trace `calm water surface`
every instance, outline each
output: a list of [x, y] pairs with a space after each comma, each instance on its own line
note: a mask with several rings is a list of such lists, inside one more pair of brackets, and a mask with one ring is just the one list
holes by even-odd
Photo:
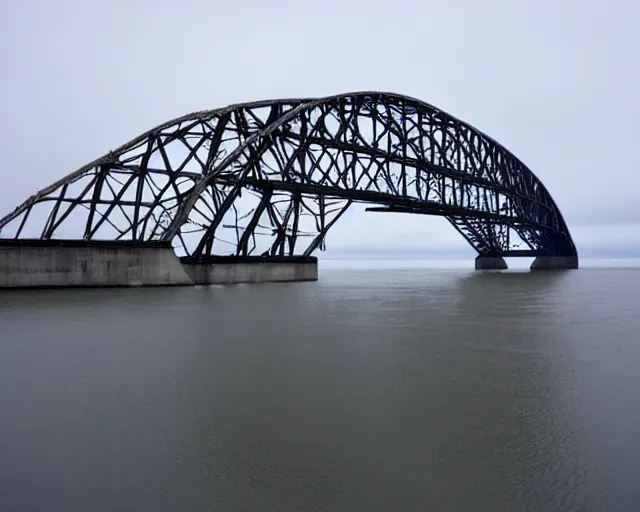
[[28, 291], [0, 292], [0, 510], [5, 511], [459, 511], [640, 511], [640, 269], [588, 269], [566, 272], [477, 273], [460, 270], [391, 269], [322, 269], [320, 282], [199, 288]]

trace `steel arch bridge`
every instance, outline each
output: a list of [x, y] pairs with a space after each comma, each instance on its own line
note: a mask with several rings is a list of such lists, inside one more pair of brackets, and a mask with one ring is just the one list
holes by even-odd
[[20, 239], [110, 240], [144, 243], [171, 242], [178, 255], [202, 261], [213, 255], [264, 256], [309, 255], [317, 249], [323, 249], [327, 232], [353, 202], [375, 203], [369, 210], [444, 216], [481, 256], [578, 256], [564, 218], [546, 188], [529, 169], [508, 150], [472, 126], [424, 102], [401, 95], [377, 92], [359, 92], [314, 99], [287, 99], [238, 104], [218, 109], [193, 113], [162, 124], [39, 191], [0, 221], [0, 237]]

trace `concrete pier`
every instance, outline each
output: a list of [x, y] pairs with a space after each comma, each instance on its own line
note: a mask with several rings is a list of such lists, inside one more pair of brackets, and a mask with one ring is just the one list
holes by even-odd
[[209, 258], [205, 261], [177, 258], [172, 247], [164, 243], [148, 243], [142, 244], [130, 242], [67, 240], [0, 240], [0, 288], [93, 287], [195, 285], [276, 282], [285, 281], [316, 281], [318, 277], [317, 257], [254, 257], [218, 256]]
[[531, 270], [555, 270], [578, 269], [578, 258], [577, 254], [572, 256], [538, 256], [533, 262], [530, 267]]
[[201, 285], [220, 284], [253, 283], [297, 281], [318, 281], [318, 272], [317, 257], [258, 257], [216, 256], [209, 259], [205, 262], [192, 260], [188, 258], [182, 258], [181, 261], [185, 270], [195, 284]]
[[23, 240], [0, 240], [0, 288], [57, 287], [147, 286], [188, 285], [194, 284], [183, 268], [170, 245], [161, 243], [143, 245], [129, 242], [93, 241]]
[[507, 264], [503, 257], [478, 256], [475, 260], [475, 270], [503, 270], [508, 269]]

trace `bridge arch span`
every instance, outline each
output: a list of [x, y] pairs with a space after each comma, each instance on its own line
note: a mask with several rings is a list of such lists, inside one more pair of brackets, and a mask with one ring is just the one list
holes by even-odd
[[373, 203], [371, 210], [444, 216], [482, 257], [525, 256], [577, 258], [576, 248], [560, 211], [544, 185], [515, 155], [476, 128], [426, 103], [401, 95], [378, 92], [358, 92], [321, 98], [262, 101], [189, 114], [156, 127], [33, 195], [0, 221], [0, 237], [17, 238], [104, 240], [134, 241], [139, 243], [172, 242], [178, 254], [201, 260], [216, 254], [259, 255], [308, 255], [324, 245], [328, 231], [353, 202]]

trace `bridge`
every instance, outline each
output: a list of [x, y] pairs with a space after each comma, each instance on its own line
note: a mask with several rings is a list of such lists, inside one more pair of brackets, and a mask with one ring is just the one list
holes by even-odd
[[222, 256], [245, 262], [311, 258], [313, 253], [325, 247], [328, 232], [353, 203], [370, 203], [369, 211], [443, 216], [477, 252], [476, 269], [506, 268], [504, 257], [536, 257], [531, 268], [578, 268], [577, 251], [561, 212], [543, 184], [519, 159], [493, 139], [468, 124], [427, 103], [401, 95], [378, 92], [359, 92], [320, 98], [274, 100], [240, 104], [189, 114], [154, 128], [37, 192], [0, 220], [0, 236], [3, 246], [68, 246], [171, 247], [183, 263], [197, 265], [221, 261]]

